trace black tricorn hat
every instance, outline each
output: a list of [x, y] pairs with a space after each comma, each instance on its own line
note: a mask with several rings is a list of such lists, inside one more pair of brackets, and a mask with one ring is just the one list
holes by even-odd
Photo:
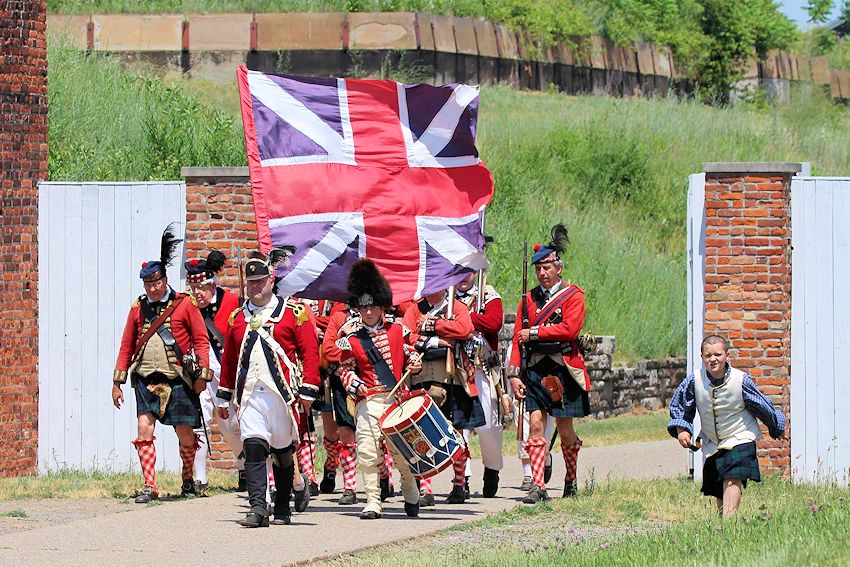
[[373, 306], [388, 307], [393, 306], [392, 291], [390, 284], [382, 275], [373, 261], [366, 257], [357, 261], [352, 267], [348, 281], [348, 303], [353, 308]]

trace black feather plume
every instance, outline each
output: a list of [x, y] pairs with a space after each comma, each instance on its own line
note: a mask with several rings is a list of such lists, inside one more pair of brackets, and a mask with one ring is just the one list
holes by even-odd
[[183, 241], [176, 237], [176, 222], [168, 225], [161, 237], [161, 244], [160, 263], [161, 261], [163, 272], [166, 267], [171, 265], [179, 244]]
[[568, 231], [565, 225], [559, 223], [552, 228], [551, 236], [552, 240], [549, 246], [560, 254], [564, 252], [570, 241], [568, 235]]
[[205, 266], [205, 270], [209, 272], [216, 273], [220, 271], [226, 262], [226, 258], [224, 254], [217, 250], [212, 250], [207, 257]]
[[285, 246], [274, 247], [269, 253], [269, 265], [273, 268], [282, 263], [288, 262], [289, 258], [294, 254], [296, 250], [294, 246], [284, 245]]

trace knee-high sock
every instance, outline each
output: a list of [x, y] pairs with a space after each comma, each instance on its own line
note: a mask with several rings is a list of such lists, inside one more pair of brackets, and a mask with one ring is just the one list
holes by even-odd
[[271, 466], [267, 466], [267, 473], [268, 485], [271, 489], [275, 489], [276, 491], [276, 482], [274, 474], [273, 467]]
[[193, 466], [195, 479], [202, 483], [206, 484], [208, 482], [207, 467], [207, 450], [206, 446], [207, 438], [203, 436], [203, 429], [195, 430], [199, 445], [195, 453]]
[[432, 494], [433, 492], [430, 478], [426, 479], [420, 479], [420, 492], [427, 494]]
[[264, 439], [254, 438], [249, 438], [244, 441], [243, 448], [245, 456], [245, 472], [250, 511], [265, 516], [267, 512], [267, 504], [266, 497], [268, 477], [267, 460], [270, 450], [268, 443]]
[[137, 439], [131, 442], [137, 450], [144, 479], [144, 485], [152, 488], [155, 494], [159, 494], [156, 485], [156, 475], [155, 471], [156, 461], [156, 451], [154, 443], [155, 437], [149, 440]]
[[453, 484], [462, 488], [465, 486], [466, 466], [469, 455], [468, 448], [465, 448], [458, 459], [453, 462], [453, 467], [454, 475]]
[[317, 479], [314, 468], [314, 460], [315, 456], [314, 451], [314, 443], [311, 441], [303, 437], [297, 448], [297, 458], [300, 471], [307, 476], [308, 482], [317, 482]]
[[386, 446], [385, 442], [382, 441], [381, 446], [383, 454], [381, 461], [379, 464], [379, 476], [381, 479], [388, 478], [392, 481], [391, 473], [391, 469], [393, 465], [393, 460], [392, 456]]
[[571, 445], [561, 444], [566, 469], [565, 480], [567, 482], [575, 482], [577, 478], [577, 459], [580, 448], [582, 445], [582, 439], [577, 438], [575, 443]]
[[356, 485], [357, 443], [346, 444], [340, 443], [341, 449], [339, 453], [339, 460], [342, 468], [343, 474], [344, 489], [356, 490]]
[[189, 446], [179, 445], [179, 452], [182, 463], [182, 469], [181, 474], [182, 480], [193, 480], [193, 471], [195, 458], [199, 444], [199, 439], [197, 435], [195, 437], [195, 442]]
[[532, 437], [527, 440], [525, 447], [531, 463], [533, 481], [535, 485], [545, 489], [544, 474], [544, 469], [548, 443], [546, 438], [540, 437]]
[[326, 452], [326, 460], [324, 466], [324, 471], [335, 471], [340, 465], [340, 460], [339, 456], [342, 445], [340, 440], [330, 441], [327, 437], [323, 437], [323, 445]]

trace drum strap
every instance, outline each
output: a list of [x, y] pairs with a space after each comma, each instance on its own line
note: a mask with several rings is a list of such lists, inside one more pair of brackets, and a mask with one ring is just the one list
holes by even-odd
[[387, 388], [391, 389], [396, 385], [397, 381], [392, 371], [380, 352], [375, 345], [367, 329], [363, 327], [354, 334], [358, 339], [363, 347], [367, 357], [382, 385], [386, 386]]

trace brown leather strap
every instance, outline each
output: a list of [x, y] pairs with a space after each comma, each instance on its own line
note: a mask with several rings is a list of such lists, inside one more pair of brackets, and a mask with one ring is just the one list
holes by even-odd
[[137, 344], [131, 359], [134, 360], [151, 337], [156, 333], [159, 328], [173, 312], [180, 303], [187, 297], [183, 295], [178, 295], [169, 306], [164, 310], [162, 314], [153, 321], [138, 343]]

